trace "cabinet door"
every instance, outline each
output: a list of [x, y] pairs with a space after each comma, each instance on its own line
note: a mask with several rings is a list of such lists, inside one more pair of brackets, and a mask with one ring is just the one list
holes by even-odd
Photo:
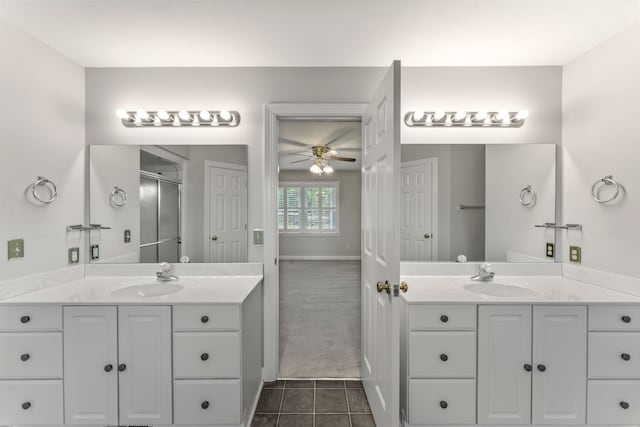
[[117, 399], [118, 387], [117, 362], [117, 314], [116, 307], [64, 307], [64, 400], [66, 424], [86, 424], [114, 425], [118, 423], [118, 403]]
[[532, 347], [532, 306], [505, 306], [479, 306], [478, 345], [478, 424], [505, 425], [531, 424], [531, 373], [524, 367], [531, 364]]
[[131, 306], [129, 307], [120, 307], [118, 311], [119, 351], [119, 391], [120, 425], [172, 424], [172, 382], [171, 359], [171, 316], [170, 307], [146, 306]]
[[534, 370], [533, 381], [533, 407], [532, 412], [533, 424], [542, 425], [569, 425], [573, 424], [584, 425], [586, 421], [587, 323], [586, 307], [574, 306], [535, 306], [533, 313], [533, 366]]

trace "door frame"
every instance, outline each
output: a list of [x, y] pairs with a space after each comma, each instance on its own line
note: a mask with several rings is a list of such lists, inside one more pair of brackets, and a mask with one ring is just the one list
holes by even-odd
[[211, 232], [209, 217], [210, 213], [210, 172], [211, 168], [217, 168], [241, 171], [245, 173], [245, 186], [244, 190], [245, 208], [246, 215], [245, 220], [245, 242], [247, 255], [248, 257], [248, 248], [249, 244], [248, 239], [248, 187], [248, 167], [244, 165], [208, 160], [205, 160], [204, 163], [204, 220], [207, 232], [204, 237], [203, 248], [203, 254], [207, 257], [205, 262], [211, 262], [211, 250], [209, 240], [212, 233]]
[[403, 162], [401, 162], [401, 169], [405, 167], [420, 166], [424, 167], [426, 172], [427, 165], [431, 164], [432, 200], [431, 208], [432, 228], [432, 234], [431, 238], [432, 246], [432, 258], [431, 262], [438, 262], [438, 240], [439, 236], [438, 227], [438, 207], [439, 203], [438, 196], [438, 158], [436, 157]]
[[356, 118], [362, 120], [367, 108], [367, 103], [274, 103], [265, 105], [264, 113], [265, 135], [265, 179], [263, 188], [265, 196], [264, 225], [264, 332], [263, 380], [268, 381], [274, 381], [277, 377], [279, 369], [279, 301], [279, 251], [277, 211], [278, 173], [278, 142], [279, 130], [278, 123], [279, 119], [294, 118], [304, 118], [335, 119]]

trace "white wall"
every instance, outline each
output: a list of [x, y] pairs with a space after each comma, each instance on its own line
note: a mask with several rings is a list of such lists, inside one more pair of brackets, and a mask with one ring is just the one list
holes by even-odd
[[[0, 19], [0, 123], [2, 146], [0, 161], [1, 182], [0, 193], [0, 281], [30, 274], [54, 270], [67, 266], [68, 247], [80, 247], [82, 258], [86, 252], [83, 233], [76, 232], [66, 233], [65, 226], [84, 223], [85, 178], [84, 129], [84, 69], [5, 21]], [[27, 198], [26, 191], [39, 174], [56, 182], [59, 193], [58, 199], [50, 205], [35, 204]], [[23, 238], [25, 242], [25, 258], [7, 261], [7, 240]]]
[[[562, 252], [564, 261], [568, 261], [568, 244], [582, 245], [582, 266], [623, 274], [640, 277], [640, 264], [638, 260], [640, 236], [639, 216], [640, 212], [640, 170], [637, 163], [640, 156], [640, 140], [637, 123], [640, 111], [640, 25], [637, 24], [568, 64], [564, 69], [563, 90], [563, 222], [584, 224], [584, 233], [572, 232], [566, 240]], [[616, 203], [600, 205], [591, 199], [590, 188], [595, 181], [610, 174], [625, 187], [625, 196]]]
[[280, 181], [339, 181], [339, 221], [340, 233], [336, 235], [316, 235], [312, 236], [306, 235], [299, 236], [288, 234], [280, 234], [279, 241], [280, 256], [311, 257], [319, 256], [346, 257], [360, 256], [361, 247], [361, 171], [344, 171], [338, 170], [331, 176], [312, 176], [308, 171], [290, 170], [281, 170], [279, 176]]

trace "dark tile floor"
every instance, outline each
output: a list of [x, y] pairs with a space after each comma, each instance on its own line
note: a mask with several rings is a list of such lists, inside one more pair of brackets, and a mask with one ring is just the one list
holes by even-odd
[[368, 402], [360, 381], [342, 380], [282, 380], [269, 383], [265, 383], [251, 427], [375, 427], [375, 425]]

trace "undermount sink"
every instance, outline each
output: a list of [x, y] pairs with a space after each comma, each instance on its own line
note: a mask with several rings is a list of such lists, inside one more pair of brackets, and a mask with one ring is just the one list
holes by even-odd
[[531, 289], [522, 286], [490, 282], [479, 282], [477, 283], [471, 283], [464, 286], [465, 289], [471, 292], [492, 296], [503, 297], [527, 297], [540, 295], [539, 293]]
[[159, 283], [155, 283], [141, 284], [128, 286], [117, 290], [110, 294], [114, 296], [153, 297], [163, 296], [180, 292], [184, 287], [175, 283]]

